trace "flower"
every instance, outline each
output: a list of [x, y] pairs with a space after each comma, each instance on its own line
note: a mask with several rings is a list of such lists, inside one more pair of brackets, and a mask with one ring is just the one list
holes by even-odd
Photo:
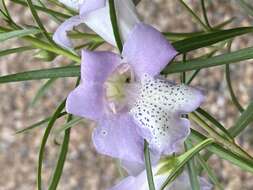
[[[79, 10], [79, 15], [71, 17], [60, 25], [57, 29], [53, 36], [54, 41], [59, 45], [69, 49], [73, 46], [71, 40], [67, 37], [67, 32], [72, 30], [74, 27], [84, 23], [93, 30], [105, 40], [111, 44], [117, 46], [114, 38], [113, 31], [110, 18], [109, 8], [109, 4], [108, 0], [95, 0], [97, 1], [91, 0], [62, 0], [61, 2], [68, 6], [77, 10]], [[133, 28], [136, 24], [140, 22], [138, 17], [134, 3], [130, 0], [115, 0], [116, 13], [118, 20], [120, 33], [123, 40], [127, 40], [126, 39], [129, 33]]]
[[155, 158], [159, 158], [160, 154], [169, 154], [177, 150], [189, 133], [189, 121], [181, 118], [181, 114], [189, 112], [197, 108], [203, 99], [202, 94], [194, 88], [183, 85], [174, 85], [170, 83], [165, 79], [158, 76], [164, 67], [174, 58], [177, 53], [175, 50], [159, 31], [148, 25], [139, 22], [130, 33], [123, 47], [122, 56], [109, 52], [103, 51], [98, 52], [82, 51], [81, 77], [81, 84], [67, 97], [66, 108], [68, 113], [91, 119], [96, 121], [98, 125], [93, 132], [93, 142], [98, 152], [121, 159], [130, 173], [139, 173], [132, 170], [131, 163], [136, 163], [143, 166], [143, 144], [144, 138], [148, 140]]
[[60, 0], [58, 1], [69, 7], [75, 10], [78, 10], [80, 5], [83, 1], [84, 0]]
[[[108, 190], [130, 190], [128, 189], [135, 190], [147, 190], [149, 189], [148, 184], [146, 173], [146, 171], [144, 171], [137, 176], [136, 177], [132, 176], [127, 177], [120, 182], [118, 184]], [[188, 173], [184, 171], [181, 175], [177, 177], [174, 181], [165, 188], [165, 190], [191, 190], [191, 186], [189, 178]], [[157, 189], [161, 189], [162, 186], [169, 174], [167, 172], [166, 174], [162, 174], [156, 175], [153, 176], [155, 187]], [[210, 190], [212, 189], [212, 185], [203, 178], [199, 176], [200, 189], [203, 190]], [[158, 168], [159, 167], [153, 167], [153, 171], [157, 173]]]

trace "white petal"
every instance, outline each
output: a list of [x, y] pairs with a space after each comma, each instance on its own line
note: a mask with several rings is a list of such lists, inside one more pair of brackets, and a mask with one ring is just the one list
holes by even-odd
[[[105, 7], [92, 11], [87, 14], [81, 15], [83, 18], [85, 24], [89, 27], [96, 33], [101, 36], [104, 40], [113, 45], [116, 46], [116, 44], [115, 40], [111, 23], [109, 8], [109, 4], [107, 0]], [[139, 22], [139, 21], [134, 4], [133, 4], [132, 0], [116, 0], [115, 2], [116, 12], [118, 20], [119, 29], [121, 33], [122, 40], [125, 41], [127, 38], [129, 33], [133, 28], [135, 24]]]
[[155, 79], [145, 74], [141, 82], [141, 90], [139, 98], [130, 112], [139, 125], [142, 130], [146, 129], [146, 131], [149, 131], [149, 136], [142, 134], [144, 138], [146, 138], [150, 144], [151, 148], [163, 154], [170, 154], [179, 151], [183, 142], [190, 132], [189, 127], [189, 122], [187, 119], [181, 118], [181, 114], [190, 112], [197, 108], [203, 100], [202, 94], [197, 90], [193, 88], [189, 87], [185, 85], [175, 85], [163, 79]]
[[116, 11], [118, 19], [119, 26], [121, 34], [123, 41], [126, 41], [128, 37], [129, 34], [135, 25], [140, 22], [139, 18], [138, 17], [137, 11], [133, 2], [131, 1], [133, 0], [116, 0], [115, 3]]
[[79, 5], [85, 0], [60, 0], [58, 1], [69, 7], [73, 9], [78, 10], [79, 9]]

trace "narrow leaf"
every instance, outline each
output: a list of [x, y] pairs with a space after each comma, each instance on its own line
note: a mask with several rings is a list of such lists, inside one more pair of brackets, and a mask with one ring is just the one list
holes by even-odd
[[40, 98], [44, 96], [47, 91], [52, 85], [56, 80], [58, 78], [51, 78], [53, 79], [49, 79], [45, 84], [43, 84], [36, 94], [32, 101], [31, 102], [31, 106], [34, 106]]
[[198, 153], [203, 149], [207, 147], [209, 145], [214, 142], [214, 140], [210, 138], [203, 141], [194, 147], [178, 157], [179, 163], [178, 161], [178, 165], [173, 168], [170, 174], [163, 184], [161, 188], [161, 190], [164, 190], [167, 186], [170, 182], [171, 183], [174, 178], [178, 173], [192, 157]]
[[236, 122], [234, 126], [235, 127], [230, 128], [229, 131], [232, 136], [235, 137], [241, 133], [252, 121], [253, 123], [253, 102], [251, 102], [245, 111], [244, 111]]
[[29, 29], [13, 30], [14, 31], [0, 33], [0, 42], [1, 42], [14, 38], [18, 38], [26, 36], [33, 34], [37, 34], [40, 33], [40, 30], [39, 30], [35, 28], [27, 28]]
[[45, 131], [41, 142], [39, 153], [38, 161], [37, 178], [37, 188], [38, 190], [42, 190], [42, 165], [44, 156], [44, 152], [46, 144], [52, 128], [57, 119], [61, 113], [61, 111], [65, 108], [65, 104], [66, 100], [64, 100], [58, 107], [51, 118]]
[[162, 73], [165, 74], [176, 73], [181, 72], [188, 71], [205, 68], [217, 66], [232, 63], [236, 63], [245, 60], [252, 59], [253, 57], [253, 47], [248, 47], [250, 48], [247, 48], [236, 51], [229, 53], [227, 53], [209, 58], [203, 59], [204, 58], [199, 59], [195, 59], [184, 62], [175, 63], [167, 66]]
[[[48, 190], [56, 190], [62, 174], [68, 150], [70, 137], [71, 128], [67, 128], [69, 129], [65, 130], [64, 138], [61, 146], [60, 153], [58, 157], [58, 160], [54, 171], [53, 176], [51, 179]], [[71, 122], [72, 118], [72, 115], [69, 115], [67, 122]]]
[[[30, 126], [20, 130], [16, 131], [15, 134], [19, 134], [23, 133], [28, 132], [33, 129], [44, 126], [46, 124], [50, 121], [51, 117], [48, 117]], [[67, 114], [66, 112], [62, 112], [58, 117], [59, 118]]]
[[[239, 167], [243, 170], [253, 173], [253, 161], [250, 160], [236, 154], [227, 149], [223, 148], [223, 147], [216, 143], [213, 143], [206, 149], [214, 154], [215, 154], [222, 159], [226, 160]], [[201, 142], [205, 140], [207, 138], [198, 132], [192, 129], [191, 128], [191, 133], [189, 137], [191, 139], [197, 142]]]
[[225, 30], [221, 30], [213, 31], [209, 33], [205, 33], [203, 34], [201, 33], [198, 35], [172, 43], [172, 44], [178, 52], [183, 53], [185, 53], [194, 50], [212, 45], [218, 42], [220, 42], [228, 39], [233, 38], [237, 36], [253, 32], [253, 27], [240, 27], [242, 28], [237, 28]]
[[33, 50], [34, 48], [30, 46], [23, 46], [25, 47], [20, 47], [9, 49], [5, 49], [7, 50], [0, 51], [0, 57], [5, 56], [16, 53], [20, 53], [26, 51]]
[[152, 166], [150, 158], [149, 146], [147, 141], [145, 139], [144, 141], [144, 154], [145, 162], [147, 177], [149, 188], [149, 190], [155, 190], [155, 187], [153, 177]]
[[75, 77], [80, 75], [80, 66], [69, 66], [65, 67], [60, 67], [56, 68], [48, 69], [37, 70], [20, 73], [0, 77], [0, 83], [13, 82], [24, 81], [31, 80], [48, 79], [50, 78]]

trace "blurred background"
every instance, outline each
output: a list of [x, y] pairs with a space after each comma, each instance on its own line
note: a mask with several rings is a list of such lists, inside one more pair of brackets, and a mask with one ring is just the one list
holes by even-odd
[[[15, 132], [51, 115], [56, 107], [74, 87], [75, 79], [58, 79], [41, 100], [32, 106], [31, 103], [37, 91], [46, 81], [39, 81], [5, 84], [0, 85], [1, 102], [0, 111], [0, 190], [36, 190], [36, 165], [38, 152], [43, 132], [43, 128], [36, 129], [28, 133], [15, 135]], [[103, 190], [113, 185], [120, 179], [118, 170], [115, 161], [105, 156], [97, 154], [91, 142], [91, 134], [92, 128], [81, 123], [72, 129], [70, 147], [62, 178], [58, 190]], [[239, 115], [238, 111], [232, 103], [228, 91], [224, 76], [224, 67], [217, 67], [201, 71], [196, 79], [192, 83], [206, 90], [207, 98], [203, 106], [228, 128], [232, 126]], [[192, 32], [202, 29], [193, 22], [191, 17], [177, 1], [161, 0], [142, 0], [138, 7], [141, 17], [145, 22], [153, 25], [161, 31], [180, 32]], [[248, 16], [233, 0], [212, 0], [206, 1], [209, 19], [212, 25], [216, 25], [234, 16], [234, 21], [225, 28], [253, 25], [253, 18]], [[227, 162], [213, 156], [210, 160], [211, 165], [214, 169], [219, 179], [223, 183], [226, 190], [253, 190], [253, 175], [243, 171]], [[35, 69], [46, 68], [63, 65], [69, 62], [60, 56], [52, 62], [43, 62], [32, 57], [35, 52], [31, 51], [0, 58], [0, 75]], [[242, 105], [246, 106], [253, 97], [253, 60], [244, 63], [231, 65], [231, 76], [235, 92]], [[53, 140], [61, 137], [52, 134], [46, 150], [46, 157], [43, 170], [43, 183], [47, 184], [54, 166], [59, 146]], [[33, 24], [29, 10], [10, 1], [6, 1], [14, 19], [20, 23]], [[253, 154], [253, 129], [249, 127], [237, 140], [248, 152]], [[252, 46], [253, 42], [252, 34], [238, 37], [233, 41], [232, 50], [236, 50], [247, 47]], [[13, 39], [0, 44], [0, 50], [19, 46], [25, 42]], [[46, 14], [41, 14], [45, 25], [53, 32], [57, 26]], [[197, 14], [201, 15], [200, 1], [196, 0], [187, 1]], [[189, 57], [194, 57], [207, 50], [203, 48], [192, 53]], [[61, 125], [63, 121], [58, 121], [56, 127]]]

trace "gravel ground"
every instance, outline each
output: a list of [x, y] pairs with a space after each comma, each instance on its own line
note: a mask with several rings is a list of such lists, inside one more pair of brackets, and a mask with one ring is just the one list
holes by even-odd
[[[0, 190], [34, 190], [36, 186], [36, 166], [37, 156], [41, 139], [43, 133], [43, 129], [38, 129], [26, 134], [15, 135], [14, 132], [50, 115], [61, 100], [63, 100], [74, 85], [74, 79], [59, 79], [46, 95], [34, 106], [30, 105], [32, 99], [44, 81], [40, 81], [6, 84], [0, 85], [1, 102], [0, 111], [0, 169], [1, 173], [0, 184]], [[70, 148], [62, 179], [60, 183], [59, 189], [64, 190], [103, 190], [115, 183], [118, 179], [119, 174], [115, 162], [106, 156], [98, 155], [94, 149], [91, 142], [91, 127], [87, 127], [83, 122], [72, 130], [71, 137]], [[238, 116], [238, 112], [231, 102], [224, 77], [224, 67], [215, 67], [217, 68], [206, 69], [199, 74], [193, 84], [206, 90], [207, 99], [203, 107], [209, 111], [220, 121], [227, 127], [231, 127]], [[192, 22], [191, 18], [176, 1], [160, 0], [149, 1], [145, 0], [138, 7], [143, 19], [148, 23], [152, 24], [163, 31], [184, 32], [189, 32], [199, 30], [198, 26]], [[214, 156], [210, 161], [220, 179], [224, 185], [226, 190], [249, 190], [253, 189], [253, 176], [226, 162], [220, 160]], [[0, 75], [34, 69], [44, 68], [62, 65], [68, 62], [62, 58], [49, 63], [41, 62], [32, 58], [33, 52], [26, 53], [0, 58]], [[231, 17], [236, 17], [235, 21], [230, 26], [234, 27], [247, 26], [252, 23], [253, 19], [246, 16], [232, 1], [224, 0], [208, 2], [208, 14], [212, 24], [217, 24]], [[231, 65], [233, 85], [242, 105], [246, 106], [249, 101], [253, 99], [253, 90], [252, 86], [253, 78], [253, 61], [242, 64]], [[59, 146], [54, 143], [54, 139], [59, 137], [52, 135], [46, 149], [46, 157], [43, 170], [43, 183], [47, 184], [50, 177], [51, 170], [54, 165]], [[29, 12], [24, 10], [22, 7], [9, 4], [15, 19], [22, 23], [31, 23], [31, 17]], [[253, 153], [252, 142], [253, 144], [252, 129], [248, 129], [237, 140], [248, 152]], [[245, 47], [252, 46], [252, 39], [250, 34], [236, 39], [233, 44], [232, 50], [236, 50]], [[5, 43], [0, 43], [0, 49], [19, 46], [23, 43], [12, 40]], [[195, 0], [191, 0], [191, 5], [197, 13], [200, 13], [199, 1]], [[56, 26], [45, 15], [43, 16], [45, 23], [53, 30]], [[202, 49], [189, 56], [195, 56], [204, 51]], [[60, 126], [64, 121], [59, 121], [56, 126]]]

